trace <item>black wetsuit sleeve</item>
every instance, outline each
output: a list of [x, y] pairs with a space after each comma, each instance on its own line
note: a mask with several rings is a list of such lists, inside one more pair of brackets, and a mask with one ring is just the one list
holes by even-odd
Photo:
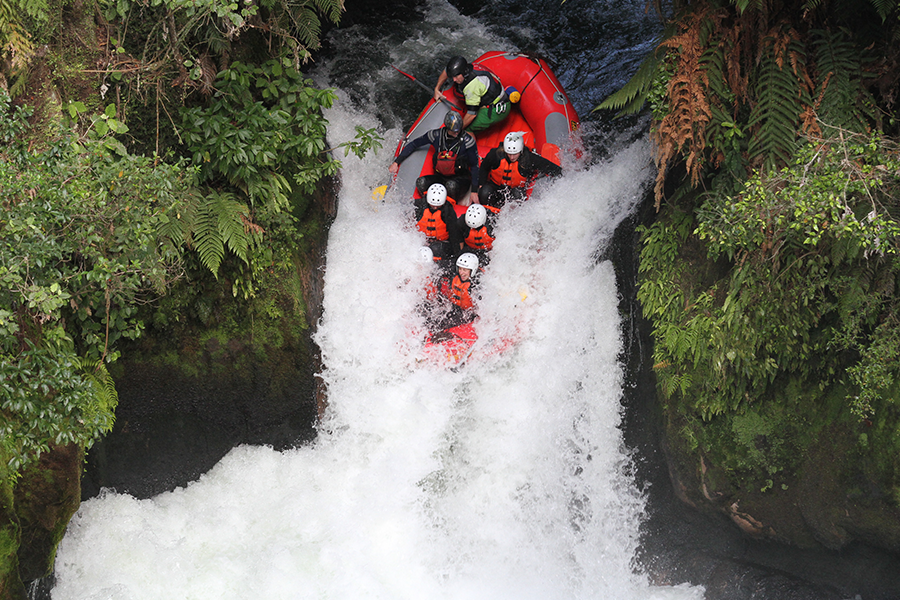
[[427, 133], [407, 143], [404, 147], [400, 154], [396, 157], [394, 162], [400, 164], [416, 150], [428, 144], [434, 143], [430, 136], [431, 132], [427, 132]]
[[460, 242], [463, 242], [469, 234], [469, 228], [465, 220], [465, 213], [457, 217], [457, 231], [459, 236]]
[[545, 158], [535, 153], [529, 151], [521, 157], [527, 160], [527, 163], [522, 165], [528, 170], [522, 174], [532, 179], [540, 175], [551, 176], [558, 176], [562, 174], [562, 170], [560, 166]]
[[477, 193], [481, 183], [480, 180], [480, 172], [479, 165], [480, 159], [477, 148], [477, 144], [474, 139], [474, 137], [468, 136], [466, 144], [467, 159], [469, 165], [472, 183], [472, 192]]
[[453, 206], [449, 203], [445, 203], [442, 207], [442, 217], [447, 228], [449, 236], [448, 240], [451, 247], [452, 259], [454, 259], [460, 254], [460, 245], [462, 241], [457, 223], [457, 217]]
[[480, 167], [479, 182], [479, 187], [487, 183], [491, 171], [499, 167], [500, 161], [497, 149], [495, 148], [488, 152]]
[[418, 223], [421, 219], [427, 206], [427, 200], [423, 197], [421, 198], [415, 198], [413, 203], [414, 209], [414, 222]]

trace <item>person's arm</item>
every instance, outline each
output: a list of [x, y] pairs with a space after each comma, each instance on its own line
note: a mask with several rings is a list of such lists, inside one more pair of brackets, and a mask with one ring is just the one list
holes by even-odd
[[489, 151], [480, 165], [479, 174], [479, 188], [487, 183], [491, 171], [499, 167], [500, 161], [498, 151], [495, 147]]
[[470, 197], [472, 203], [479, 203], [478, 196], [478, 191], [481, 181], [479, 164], [480, 160], [477, 148], [477, 143], [473, 135], [469, 133], [464, 133], [467, 136], [465, 145], [471, 178], [471, 192]]
[[399, 170], [399, 165], [417, 149], [427, 144], [431, 143], [430, 135], [431, 131], [421, 136], [406, 144], [399, 154], [394, 160], [389, 167], [389, 172], [392, 174], [396, 174]]
[[469, 228], [465, 221], [465, 213], [459, 216], [457, 220], [457, 231], [459, 239], [458, 252], [461, 253], [466, 239], [469, 233]]
[[427, 206], [427, 202], [425, 198], [414, 198], [413, 204], [414, 208], [414, 221], [417, 226], [422, 217]]
[[440, 101], [444, 96], [442, 89], [444, 84], [448, 78], [447, 74], [446, 69], [441, 72], [438, 78], [437, 83], [435, 87], [433, 96], [436, 101]]
[[451, 258], [454, 262], [461, 250], [462, 241], [457, 224], [457, 217], [452, 205], [448, 202], [443, 205], [442, 210], [442, 216], [447, 228], [449, 237], [448, 240], [452, 254]]
[[562, 170], [560, 166], [549, 160], [529, 150], [528, 149], [527, 155], [523, 155], [523, 158], [527, 157], [528, 162], [529, 178], [535, 179], [539, 176], [558, 176], [562, 174]]

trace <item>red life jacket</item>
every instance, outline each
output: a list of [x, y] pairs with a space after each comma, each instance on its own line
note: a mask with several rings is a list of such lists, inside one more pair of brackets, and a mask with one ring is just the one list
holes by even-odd
[[419, 230], [426, 234], [429, 238], [433, 238], [441, 241], [445, 241], [449, 240], [449, 233], [445, 222], [442, 217], [441, 209], [429, 206], [424, 209], [423, 214], [417, 224]]
[[442, 127], [440, 143], [434, 155], [434, 167], [436, 172], [442, 175], [450, 177], [456, 175], [459, 153], [464, 141], [465, 132], [460, 132], [452, 143], [444, 128]]
[[513, 187], [513, 188], [523, 186], [527, 182], [526, 178], [521, 175], [519, 171], [519, 161], [510, 162], [507, 156], [500, 160], [500, 166], [490, 171], [489, 176], [490, 180], [497, 185]]
[[495, 238], [490, 236], [487, 230], [487, 226], [483, 225], [482, 227], [476, 229], [471, 227], [464, 243], [468, 247], [485, 250], [490, 250], [492, 247], [492, 243]]
[[452, 284], [450, 299], [453, 304], [463, 309], [471, 309], [474, 305], [470, 296], [471, 279], [467, 281], [463, 282], [458, 275], [454, 277]]

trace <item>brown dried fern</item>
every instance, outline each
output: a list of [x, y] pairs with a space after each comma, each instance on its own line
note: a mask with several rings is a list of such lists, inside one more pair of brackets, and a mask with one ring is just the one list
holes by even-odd
[[704, 50], [701, 40], [701, 28], [708, 23], [708, 9], [701, 8], [682, 21], [680, 34], [664, 41], [661, 46], [677, 51], [678, 57], [677, 72], [668, 85], [667, 93], [671, 110], [658, 124], [653, 134], [657, 154], [656, 159], [658, 171], [654, 190], [656, 210], [659, 210], [663, 194], [666, 172], [670, 161], [679, 153], [685, 154], [686, 165], [693, 186], [699, 182], [702, 163], [702, 154], [705, 147], [705, 131], [711, 117], [711, 111], [707, 97], [708, 82], [705, 71], [700, 67], [700, 60]]

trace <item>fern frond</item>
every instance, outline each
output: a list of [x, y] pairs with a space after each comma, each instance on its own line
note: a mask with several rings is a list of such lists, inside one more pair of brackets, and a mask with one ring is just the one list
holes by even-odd
[[251, 239], [245, 226], [245, 219], [249, 214], [249, 210], [246, 205], [234, 200], [230, 194], [216, 194], [213, 198], [214, 204], [210, 204], [217, 214], [217, 226], [224, 244], [245, 263], [249, 263], [249, 251]]
[[701, 64], [703, 49], [700, 39], [708, 14], [700, 10], [682, 23], [682, 31], [660, 45], [678, 50], [677, 72], [670, 80], [667, 92], [671, 110], [659, 123], [653, 135], [656, 143], [658, 170], [655, 191], [657, 211], [661, 202], [668, 163], [679, 153], [683, 153], [692, 185], [696, 186], [699, 181], [702, 164], [702, 153], [705, 147], [705, 130], [712, 115], [707, 94], [709, 83], [706, 73]]
[[188, 220], [183, 218], [180, 212], [173, 210], [161, 216], [161, 223], [159, 227], [158, 235], [159, 243], [163, 248], [170, 249], [178, 248], [189, 241], [188, 234], [189, 231]]
[[643, 107], [649, 94], [652, 84], [658, 73], [661, 62], [654, 53], [650, 53], [644, 60], [635, 75], [620, 89], [609, 96], [592, 110], [594, 111], [607, 109], [620, 111], [617, 116], [638, 113]]
[[225, 255], [225, 242], [218, 226], [218, 215], [212, 207], [213, 202], [206, 202], [198, 206], [197, 214], [193, 226], [192, 238], [194, 249], [198, 252], [201, 262], [205, 266], [218, 278], [218, 270]]
[[715, 44], [707, 49], [701, 57], [700, 63], [706, 74], [711, 100], [715, 98], [719, 104], [731, 107], [735, 106], [737, 98], [729, 82], [728, 69], [728, 50], [722, 44]]
[[821, 4], [822, 0], [805, 0], [803, 5], [801, 9], [804, 12], [812, 12], [816, 10]]
[[881, 18], [883, 23], [898, 7], [898, 4], [897, 0], [870, 0], [871, 4]]
[[313, 0], [313, 3], [316, 9], [330, 21], [336, 25], [340, 20], [342, 13], [345, 9], [343, 0]]
[[834, 32], [820, 30], [813, 32], [815, 37], [813, 44], [815, 49], [819, 78], [817, 112], [820, 119], [829, 125], [857, 132], [865, 132], [868, 128], [868, 120], [874, 118], [874, 114], [864, 109], [864, 99], [868, 95], [862, 82], [862, 64], [859, 51], [846, 34], [840, 31]]
[[118, 395], [114, 380], [102, 361], [84, 358], [79, 359], [75, 358], [75, 362], [82, 375], [91, 385], [93, 392], [93, 401], [86, 409], [81, 419], [87, 423], [93, 423], [102, 431], [107, 432], [111, 430], [114, 424], [115, 412], [118, 402]]
[[786, 45], [774, 44], [772, 48], [777, 48], [779, 52], [768, 52], [763, 55], [756, 83], [756, 93], [757, 101], [752, 110], [748, 124], [753, 132], [748, 149], [751, 160], [761, 163], [770, 169], [788, 163], [795, 147], [801, 110], [801, 92], [798, 80], [789, 61], [785, 61]]
[[286, 3], [287, 13], [291, 21], [293, 33], [302, 45], [308, 48], [317, 48], [319, 44], [319, 36], [321, 32], [321, 23], [318, 15], [310, 6], [306, 0], [299, 2], [290, 2]]
[[23, 7], [11, 0], [0, 0], [0, 57], [5, 57], [9, 67], [11, 83], [8, 90], [12, 98], [23, 92], [26, 81], [26, 66], [33, 49], [30, 37], [27, 31], [20, 22], [19, 14], [23, 11], [36, 20], [42, 13], [46, 18], [46, 3], [36, 2], [31, 3], [25, 2]]

